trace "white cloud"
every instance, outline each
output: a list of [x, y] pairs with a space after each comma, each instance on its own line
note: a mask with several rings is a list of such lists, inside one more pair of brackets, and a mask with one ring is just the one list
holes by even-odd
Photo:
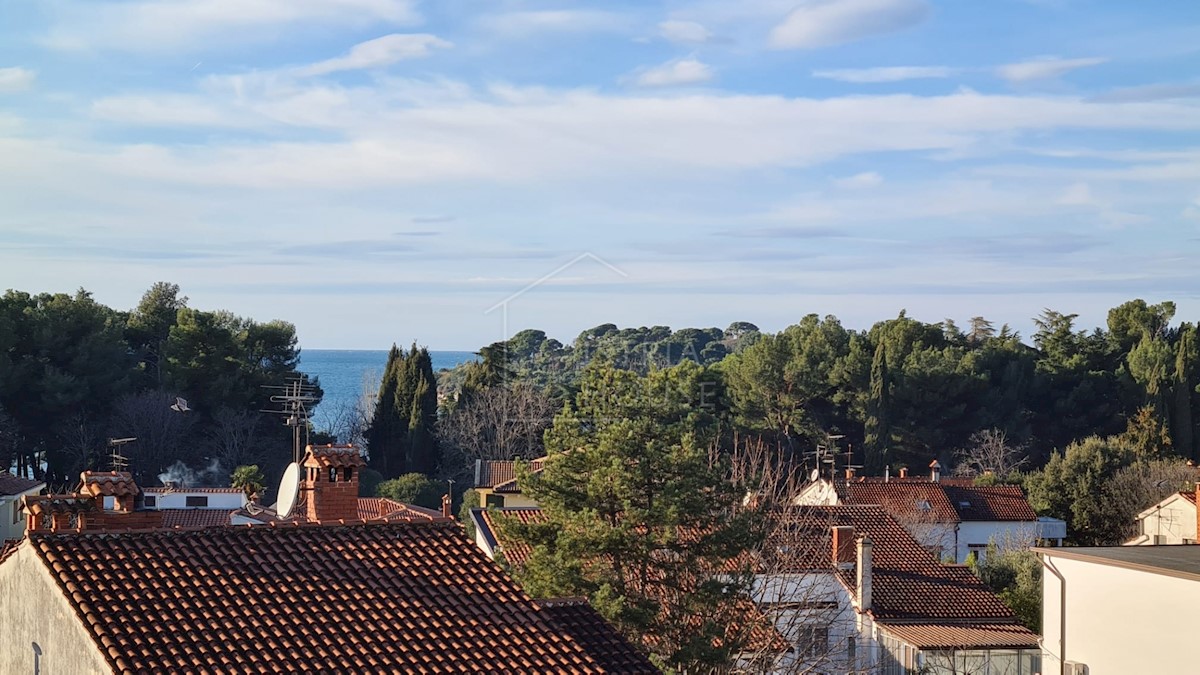
[[124, 51], [174, 51], [210, 48], [225, 41], [270, 39], [276, 35], [269, 28], [305, 23], [363, 26], [381, 22], [396, 25], [408, 25], [419, 22], [414, 0], [136, 0], [125, 2], [98, 0], [66, 0], [64, 7], [69, 10], [58, 13], [62, 18], [42, 40], [47, 46], [60, 49], [79, 49], [102, 48]]
[[1088, 183], [1084, 182], [1077, 182], [1070, 185], [1057, 200], [1058, 204], [1073, 206], [1079, 206], [1094, 205], [1098, 203], [1094, 196]]
[[879, 186], [885, 181], [879, 173], [871, 171], [859, 173], [854, 175], [835, 180], [834, 183], [839, 187], [845, 189], [867, 189]]
[[900, 66], [896, 67], [882, 67], [862, 69], [841, 69], [821, 70], [812, 72], [813, 77], [855, 83], [879, 83], [894, 82], [917, 79], [925, 79], [946, 78], [958, 73], [959, 69], [941, 66]]
[[0, 92], [13, 92], [28, 89], [33, 83], [36, 77], [34, 71], [20, 67], [6, 67], [0, 69]]
[[657, 87], [704, 83], [712, 80], [714, 76], [712, 69], [707, 65], [693, 58], [687, 58], [668, 62], [658, 66], [646, 69], [637, 74], [633, 83], [643, 87]]
[[679, 20], [662, 21], [658, 26], [661, 36], [669, 41], [679, 43], [705, 43], [713, 38], [712, 33], [704, 26], [698, 22]]
[[1176, 84], [1163, 83], [1115, 89], [1095, 97], [1094, 100], [1105, 102], [1125, 102], [1148, 101], [1194, 98], [1200, 98], [1200, 83], [1180, 83]]
[[1020, 62], [999, 66], [996, 73], [1003, 79], [1016, 83], [1055, 78], [1077, 69], [1106, 63], [1107, 59], [1096, 57], [1067, 59], [1051, 56], [1044, 56]]
[[612, 12], [597, 10], [531, 10], [508, 12], [486, 16], [481, 19], [481, 24], [490, 31], [507, 38], [522, 38], [541, 33], [620, 32], [629, 29], [629, 23], [627, 17]]
[[769, 45], [777, 49], [811, 49], [836, 45], [897, 31], [918, 24], [929, 15], [929, 6], [925, 0], [809, 0], [793, 11], [770, 32]]
[[346, 55], [319, 62], [299, 69], [299, 75], [317, 75], [340, 71], [377, 68], [393, 64], [402, 60], [427, 57], [434, 48], [449, 48], [453, 44], [430, 34], [392, 34], [354, 45]]

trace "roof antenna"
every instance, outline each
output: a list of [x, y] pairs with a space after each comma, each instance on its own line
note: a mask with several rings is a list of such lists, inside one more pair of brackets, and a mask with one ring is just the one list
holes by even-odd
[[[315, 395], [316, 387], [308, 382], [305, 377], [299, 376], [292, 379], [284, 385], [268, 385], [263, 388], [283, 390], [281, 394], [271, 395], [270, 402], [282, 404], [280, 410], [261, 410], [261, 412], [287, 415], [283, 424], [293, 428], [293, 463], [300, 464], [304, 448], [310, 442], [310, 430], [311, 408], [322, 400]], [[303, 428], [303, 445], [301, 441], [301, 432]]]
[[130, 437], [126, 438], [109, 438], [106, 445], [111, 449], [111, 453], [109, 457], [110, 471], [119, 472], [127, 472], [130, 464], [129, 459], [121, 454], [120, 450], [121, 446], [137, 441], [137, 437]]

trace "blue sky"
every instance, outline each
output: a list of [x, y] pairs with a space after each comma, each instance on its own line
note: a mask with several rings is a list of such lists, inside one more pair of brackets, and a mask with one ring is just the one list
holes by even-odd
[[1107, 308], [1131, 298], [1178, 301], [1181, 320], [1200, 320], [1200, 3], [1079, 0], [732, 0], [605, 2], [489, 0], [8, 0], [0, 5], [0, 264], [2, 285], [31, 291], [89, 289], [106, 304], [127, 309], [157, 279], [179, 282], [194, 306], [295, 322], [306, 348], [378, 348], [415, 339], [436, 349], [475, 348], [526, 326], [566, 339], [595, 324], [705, 326], [747, 320], [774, 331], [813, 311], [861, 328], [904, 310], [925, 321], [982, 315], [1026, 332], [1043, 306], [1080, 314], [1084, 326], [1102, 324]]

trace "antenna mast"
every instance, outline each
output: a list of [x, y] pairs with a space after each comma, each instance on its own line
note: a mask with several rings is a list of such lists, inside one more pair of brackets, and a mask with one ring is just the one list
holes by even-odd
[[108, 438], [107, 445], [111, 451], [109, 458], [110, 471], [119, 472], [127, 472], [130, 465], [129, 459], [121, 454], [120, 450], [121, 446], [136, 441], [137, 437], [131, 437], [127, 438]]
[[[320, 402], [320, 398], [315, 395], [316, 387], [308, 382], [302, 375], [290, 379], [285, 385], [268, 386], [264, 388], [283, 390], [280, 394], [272, 395], [269, 400], [273, 403], [281, 404], [281, 410], [263, 410], [262, 412], [285, 415], [284, 424], [293, 429], [293, 462], [298, 464], [301, 460], [304, 447], [309, 444], [310, 430], [311, 408]], [[303, 430], [303, 444], [301, 440], [301, 430]]]

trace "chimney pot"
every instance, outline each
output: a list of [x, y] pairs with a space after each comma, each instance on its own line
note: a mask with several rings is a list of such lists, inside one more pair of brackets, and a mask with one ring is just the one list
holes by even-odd
[[941, 467], [939, 462], [936, 459], [931, 462], [930, 467], [931, 472], [930, 474], [930, 478], [932, 482], [940, 482], [940, 471]]
[[908, 471], [907, 467], [901, 467], [899, 470], [899, 478], [903, 479], [908, 477]]

